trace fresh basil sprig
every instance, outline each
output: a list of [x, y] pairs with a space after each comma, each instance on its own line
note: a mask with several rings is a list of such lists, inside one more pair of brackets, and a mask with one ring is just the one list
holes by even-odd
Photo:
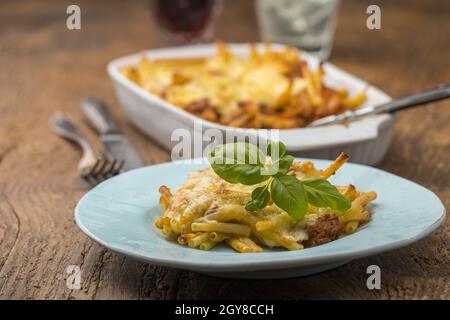
[[208, 154], [208, 159], [215, 173], [224, 180], [231, 183], [239, 183], [247, 185], [257, 184], [270, 178], [270, 176], [262, 174], [266, 157], [256, 145], [247, 143], [231, 143], [217, 146]]
[[252, 200], [244, 204], [247, 211], [257, 211], [267, 206], [270, 200], [295, 219], [300, 220], [305, 216], [309, 203], [317, 207], [328, 207], [338, 211], [347, 211], [351, 206], [351, 202], [343, 196], [339, 192], [333, 185], [326, 180], [320, 178], [300, 180], [288, 173], [294, 160], [292, 156], [286, 154], [286, 146], [280, 142], [271, 142], [267, 148], [267, 153], [272, 159], [271, 165], [265, 168], [266, 157], [262, 151], [255, 145], [247, 143], [231, 143], [217, 146], [209, 153], [208, 160], [216, 174], [229, 183], [239, 183], [247, 185], [259, 184], [265, 181], [265, 184], [254, 189], [252, 193]]

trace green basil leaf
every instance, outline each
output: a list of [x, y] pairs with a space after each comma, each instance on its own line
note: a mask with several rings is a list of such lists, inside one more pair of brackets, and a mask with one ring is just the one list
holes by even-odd
[[283, 157], [278, 160], [273, 162], [269, 167], [269, 168], [263, 170], [263, 174], [265, 175], [278, 176], [284, 175], [288, 172], [293, 161], [294, 161], [294, 157], [290, 155], [284, 155]]
[[304, 186], [307, 196], [309, 202], [313, 205], [317, 207], [327, 207], [343, 212], [348, 210], [351, 206], [351, 202], [346, 198], [340, 194], [336, 187], [332, 185], [329, 181], [322, 179], [306, 179], [302, 181]]
[[280, 208], [287, 212], [289, 215], [298, 220], [301, 220], [307, 212], [308, 203], [304, 188], [302, 182], [293, 176], [282, 176], [280, 177], [275, 177], [271, 185], [271, 194], [273, 202]]
[[280, 160], [278, 163], [278, 168], [279, 166], [278, 173], [279, 174], [286, 174], [289, 170], [294, 160], [294, 157], [290, 155], [284, 155]]
[[281, 141], [277, 141], [275, 142], [270, 142], [267, 147], [267, 156], [271, 156], [274, 161], [275, 161], [283, 157], [286, 153], [286, 146]]
[[246, 203], [245, 208], [249, 211], [256, 211], [260, 209], [262, 209], [267, 206], [268, 203], [270, 198], [270, 194], [267, 187], [263, 186], [264, 187], [259, 187], [254, 189], [252, 193], [252, 200]]
[[239, 164], [231, 165], [233, 164], [216, 165], [211, 162], [211, 166], [217, 175], [227, 182], [235, 184], [236, 183], [240, 183], [246, 185], [251, 185], [259, 183], [267, 180], [271, 176], [262, 174], [262, 168], [258, 166], [251, 165]]
[[263, 153], [259, 147], [253, 144], [241, 142], [236, 143], [230, 143], [216, 146], [210, 151], [209, 158], [214, 158], [214, 163], [219, 164], [245, 164], [261, 166], [265, 165], [265, 157]]
[[217, 175], [226, 181], [232, 183], [239, 183], [248, 185], [252, 185], [267, 180], [270, 176], [262, 174], [262, 170], [265, 162], [265, 157], [261, 150], [255, 145], [247, 143], [228, 143], [230, 144], [220, 145], [212, 149], [208, 156], [208, 159], [213, 169]]

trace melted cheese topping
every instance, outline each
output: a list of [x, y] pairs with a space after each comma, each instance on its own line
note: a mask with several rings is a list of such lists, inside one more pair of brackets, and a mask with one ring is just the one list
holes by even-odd
[[[171, 103], [182, 108], [190, 103], [206, 98], [214, 105], [218, 107], [218, 111], [223, 114], [239, 108], [238, 101], [251, 101], [272, 107], [276, 105], [289, 88], [289, 79], [285, 76], [291, 66], [299, 61], [299, 53], [293, 49], [288, 48], [281, 52], [273, 52], [268, 49], [266, 53], [255, 53], [246, 58], [237, 57], [225, 48], [219, 46], [218, 54], [208, 59], [193, 59], [151, 60], [144, 57], [139, 61], [136, 67], [131, 66], [123, 68], [122, 72], [129, 78], [147, 90], [164, 98]], [[180, 82], [175, 75], [182, 75], [185, 80]], [[302, 90], [302, 86], [296, 85], [297, 91]]]
[[[273, 203], [258, 211], [249, 213], [245, 212], [244, 205], [251, 200], [251, 192], [260, 185], [253, 185], [231, 184], [223, 180], [215, 174], [213, 170], [210, 168], [193, 172], [189, 174], [188, 181], [176, 189], [171, 199], [171, 204], [165, 214], [166, 216], [180, 224], [184, 224], [182, 217], [188, 217], [191, 221], [213, 213], [221, 208], [225, 208], [233, 210], [244, 210], [242, 211], [246, 218], [250, 219], [253, 225], [260, 221], [274, 221], [277, 225], [277, 231], [280, 236], [291, 241], [300, 242], [308, 239], [307, 226], [315, 222], [317, 215], [313, 207], [311, 207], [305, 219], [301, 221], [295, 220]], [[308, 162], [297, 165], [295, 172], [298, 178], [318, 176], [319, 172]], [[281, 245], [264, 237], [258, 237], [259, 241], [270, 247], [276, 247]], [[235, 222], [239, 222], [238, 218]]]

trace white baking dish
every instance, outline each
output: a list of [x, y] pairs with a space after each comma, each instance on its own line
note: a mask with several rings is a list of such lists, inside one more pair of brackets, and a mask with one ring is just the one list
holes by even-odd
[[[151, 137], [165, 148], [171, 150], [179, 141], [172, 141], [172, 133], [177, 129], [185, 129], [193, 134], [201, 122], [203, 132], [208, 129], [217, 129], [224, 133], [231, 134], [240, 137], [243, 130], [238, 129], [203, 120], [142, 89], [120, 73], [121, 68], [127, 65], [134, 64], [145, 55], [151, 58], [174, 58], [208, 56], [213, 55], [216, 50], [214, 45], [196, 45], [190, 46], [150, 50], [120, 58], [113, 61], [108, 65], [108, 72], [113, 81], [118, 98], [128, 119], [143, 132]], [[279, 137], [286, 145], [289, 152], [295, 156], [326, 159], [334, 159], [336, 155], [343, 151], [349, 154], [352, 162], [374, 165], [381, 161], [390, 143], [395, 116], [387, 114], [368, 117], [354, 122], [347, 126], [336, 125], [314, 128], [303, 128], [279, 130]], [[333, 88], [347, 88], [351, 96], [367, 87], [367, 100], [364, 105], [371, 105], [383, 103], [391, 99], [388, 95], [360, 79], [345, 72], [332, 64], [326, 63], [324, 81]], [[231, 50], [240, 55], [248, 54], [249, 44], [230, 44]], [[309, 63], [318, 64], [317, 58], [302, 52], [302, 57]], [[283, 45], [272, 45], [276, 49]], [[192, 137], [202, 137], [198, 133]]]

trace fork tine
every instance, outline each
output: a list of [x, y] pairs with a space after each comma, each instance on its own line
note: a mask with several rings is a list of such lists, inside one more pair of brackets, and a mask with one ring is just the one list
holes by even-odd
[[105, 171], [105, 175], [107, 175], [109, 177], [114, 175], [114, 169], [117, 163], [117, 159], [113, 159], [109, 166]]
[[103, 180], [103, 177], [101, 177], [101, 173], [104, 167], [108, 162], [104, 160], [98, 158], [96, 162], [89, 172], [85, 175], [83, 177], [90, 185], [94, 186]]
[[99, 165], [100, 164], [100, 160], [96, 160], [95, 164], [90, 168], [88, 172], [82, 174], [81, 177], [84, 180], [91, 186], [96, 184], [96, 179], [94, 175], [94, 173]]
[[92, 177], [93, 174], [99, 165], [100, 164], [100, 160], [96, 160], [95, 164], [90, 168], [88, 172], [82, 174], [82, 177], [86, 177], [87, 178]]
[[120, 174], [123, 167], [125, 163], [125, 160], [122, 160], [117, 166], [113, 173], [115, 175]]
[[104, 160], [100, 160], [101, 163], [95, 172], [94, 175], [98, 180], [99, 182], [103, 180], [105, 175], [105, 169], [109, 163], [107, 162], [109, 161], [102, 159]]
[[125, 162], [123, 159], [120, 163], [117, 159], [108, 160], [104, 159], [98, 159], [92, 168], [85, 174], [81, 175], [81, 176], [90, 186], [94, 186], [99, 183], [113, 176], [120, 174]]

